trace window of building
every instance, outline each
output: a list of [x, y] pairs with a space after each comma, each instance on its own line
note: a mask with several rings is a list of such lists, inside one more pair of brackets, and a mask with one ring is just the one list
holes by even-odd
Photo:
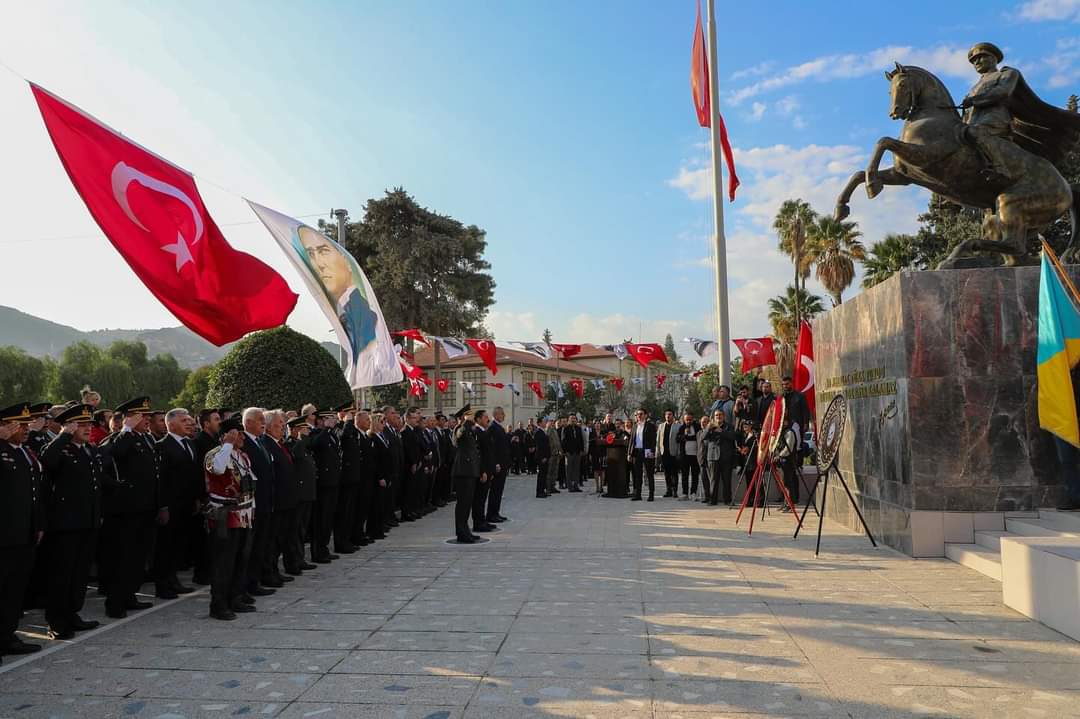
[[522, 405], [526, 407], [531, 407], [536, 406], [536, 396], [529, 387], [529, 384], [534, 381], [534, 372], [530, 371], [522, 371]]
[[486, 387], [484, 384], [487, 380], [487, 374], [486, 370], [471, 370], [462, 372], [462, 381], [473, 383], [473, 395], [464, 395], [463, 400], [467, 401], [475, 408], [486, 408]]
[[432, 394], [435, 395], [434, 406], [437, 411], [455, 411], [458, 409], [457, 398], [458, 387], [456, 371], [444, 371], [439, 373], [439, 378], [448, 380], [449, 385], [445, 393], [439, 392], [437, 387], [432, 387]]

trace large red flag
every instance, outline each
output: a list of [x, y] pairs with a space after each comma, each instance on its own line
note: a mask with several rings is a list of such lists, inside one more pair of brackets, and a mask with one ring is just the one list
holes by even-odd
[[771, 337], [737, 339], [733, 340], [739, 349], [742, 359], [741, 371], [745, 373], [751, 369], [761, 366], [776, 364], [776, 360], [773, 341]]
[[533, 391], [536, 396], [541, 400], [545, 399], [544, 393], [540, 382], [533, 381], [526, 383], [529, 389]]
[[669, 362], [662, 347], [658, 344], [652, 343], [640, 344], [626, 343], [625, 346], [627, 351], [638, 363], [647, 368], [649, 363], [654, 361]]
[[550, 346], [561, 354], [564, 359], [568, 359], [578, 354], [582, 351], [582, 345], [578, 344], [563, 344], [551, 343]]
[[793, 382], [793, 387], [804, 395], [812, 417], [816, 420], [814, 356], [812, 331], [808, 322], [802, 320], [796, 349]]
[[188, 328], [218, 346], [236, 340], [248, 332], [282, 325], [299, 299], [279, 274], [260, 260], [231, 248], [207, 211], [191, 174], [133, 143], [56, 96], [31, 83], [32, 90], [47, 129], [68, 175], [99, 227], [151, 293]]
[[[699, 1], [692, 48], [692, 58], [690, 78], [694, 105], [700, 127], [711, 127], [711, 106], [709, 61], [705, 45], [705, 38], [702, 24], [700, 3]], [[737, 189], [740, 183], [736, 173], [733, 155], [723, 117], [718, 112], [720, 141], [729, 173], [729, 185], [728, 192], [730, 201], [734, 201]]]
[[584, 390], [584, 381], [581, 379], [571, 379], [569, 383], [572, 389], [575, 394], [579, 399], [583, 398]]
[[465, 339], [464, 342], [476, 352], [489, 370], [493, 375], [497, 375], [496, 347], [493, 341], [484, 339]]

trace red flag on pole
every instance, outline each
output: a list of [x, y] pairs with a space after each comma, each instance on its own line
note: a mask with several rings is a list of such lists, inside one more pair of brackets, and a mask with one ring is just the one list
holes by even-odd
[[490, 340], [482, 339], [466, 339], [463, 341], [477, 353], [485, 365], [493, 375], [497, 375], [496, 348], [494, 342]]
[[583, 398], [584, 390], [584, 381], [581, 379], [572, 379], [569, 383], [576, 396], [580, 399]]
[[448, 391], [450, 382], [447, 378], [436, 379], [435, 384], [439, 392], [444, 393]]
[[582, 351], [582, 346], [579, 344], [563, 344], [551, 343], [550, 346], [561, 354], [564, 359], [568, 359], [578, 354]]
[[282, 326], [298, 299], [278, 273], [255, 257], [232, 249], [207, 211], [191, 174], [132, 142], [46, 90], [30, 84], [50, 137], [68, 176], [104, 234], [152, 294], [190, 330], [219, 346], [238, 339], [248, 332]]
[[617, 392], [622, 392], [624, 384], [624, 379], [620, 377], [615, 377], [610, 380], [616, 389]]
[[420, 329], [407, 329], [394, 332], [391, 334], [407, 339], [412, 339], [425, 345], [430, 347], [430, 344], [425, 336], [421, 333]]
[[[692, 58], [690, 78], [694, 105], [700, 127], [711, 128], [711, 101], [710, 86], [711, 76], [699, 1], [692, 46]], [[720, 141], [730, 178], [728, 192], [730, 201], [734, 201], [739, 182], [736, 172], [733, 155], [723, 117], [718, 113]]]
[[665, 374], [657, 374], [655, 377], [657, 389], [662, 389], [665, 382], [667, 378]]
[[815, 386], [814, 356], [812, 330], [808, 322], [802, 320], [796, 349], [793, 387], [804, 395], [816, 428]]
[[655, 361], [659, 361], [667, 363], [668, 359], [663, 349], [659, 344], [653, 343], [640, 344], [626, 343], [625, 346], [627, 351], [638, 363], [647, 368], [649, 363]]
[[536, 396], [541, 400], [545, 399], [544, 393], [540, 382], [533, 381], [527, 383], [528, 388], [533, 391]]
[[746, 372], [754, 368], [767, 365], [776, 364], [776, 360], [773, 341], [771, 337], [737, 339], [733, 340], [739, 349], [742, 359], [741, 371]]

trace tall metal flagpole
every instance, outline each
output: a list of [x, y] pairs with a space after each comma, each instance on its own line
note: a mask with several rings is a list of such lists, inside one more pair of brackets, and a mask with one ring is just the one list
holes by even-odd
[[709, 74], [708, 83], [710, 96], [712, 167], [714, 184], [715, 260], [715, 271], [718, 354], [718, 374], [721, 384], [730, 386], [731, 381], [730, 372], [731, 358], [728, 302], [726, 244], [724, 229], [722, 161], [722, 150], [720, 140], [720, 122], [717, 61], [717, 45], [715, 19], [715, 0], [707, 0], [707, 21], [706, 28], [709, 64]]

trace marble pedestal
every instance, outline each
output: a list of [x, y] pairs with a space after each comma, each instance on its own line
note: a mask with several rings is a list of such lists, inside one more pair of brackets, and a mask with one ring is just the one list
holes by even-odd
[[[840, 391], [848, 400], [849, 418], [838, 464], [873, 531], [882, 542], [912, 556], [944, 556], [944, 541], [964, 541], [972, 526], [994, 526], [1005, 514], [1056, 504], [1063, 496], [1052, 439], [1038, 427], [1035, 370], [1039, 267], [903, 272], [814, 320], [817, 408], [822, 413], [832, 395]], [[840, 487], [829, 486], [828, 516], [858, 530], [858, 521]]]

